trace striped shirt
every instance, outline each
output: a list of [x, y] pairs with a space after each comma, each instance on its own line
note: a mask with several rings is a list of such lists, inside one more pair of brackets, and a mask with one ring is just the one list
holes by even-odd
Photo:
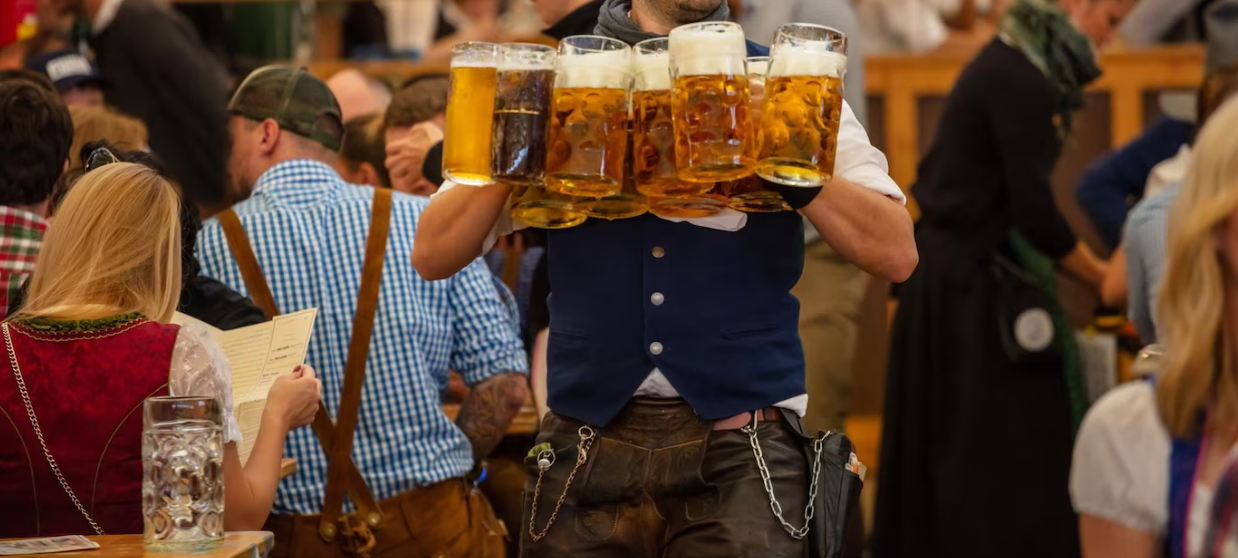
[[[429, 200], [397, 193], [393, 197], [391, 225], [352, 458], [377, 499], [387, 499], [407, 491], [466, 474], [474, 466], [469, 440], [441, 410], [441, 393], [447, 387], [449, 370], [458, 371], [470, 386], [508, 370], [527, 373], [526, 359], [514, 319], [499, 296], [487, 267], [479, 259], [449, 280], [427, 282], [418, 276], [410, 260], [417, 221]], [[323, 381], [323, 403], [334, 417], [337, 412], [370, 221], [373, 189], [347, 184], [329, 167], [316, 161], [296, 160], [277, 165], [258, 178], [251, 197], [233, 207], [243, 224], [280, 310], [285, 313], [316, 307], [318, 316], [306, 359]], [[281, 481], [273, 512], [312, 514], [320, 512], [327, 472], [327, 461], [312, 430], [304, 427], [289, 434], [284, 455], [297, 458], [299, 473]], [[197, 247], [203, 274], [217, 279], [246, 295], [247, 291], [218, 221], [211, 219], [204, 224]]]
[[0, 320], [6, 316], [9, 304], [19, 293], [22, 286], [33, 270], [48, 222], [36, 214], [8, 206], [0, 206], [0, 288]]
[[1169, 213], [1181, 190], [1179, 184], [1172, 184], [1159, 193], [1142, 201], [1134, 207], [1126, 224], [1125, 237], [1126, 269], [1129, 296], [1128, 317], [1135, 326], [1142, 340], [1149, 344], [1157, 342], [1155, 309], [1157, 296], [1161, 286], [1168, 250], [1167, 245]]

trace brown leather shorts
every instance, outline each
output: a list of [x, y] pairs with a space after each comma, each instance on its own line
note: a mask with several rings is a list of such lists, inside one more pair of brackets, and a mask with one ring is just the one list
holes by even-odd
[[[373, 533], [376, 544], [368, 554], [373, 558], [503, 558], [505, 554], [504, 542], [507, 533], [505, 527], [496, 517], [487, 499], [462, 479], [451, 479], [431, 486], [407, 492], [393, 498], [378, 502], [384, 516], [382, 526]], [[341, 539], [328, 543], [319, 536], [319, 515], [271, 515], [264, 528], [275, 534], [275, 544], [269, 558], [342, 558], [356, 555], [345, 551]]]
[[[525, 519], [520, 528], [522, 558], [671, 558], [804, 557], [806, 549], [805, 541], [793, 539], [774, 516], [747, 433], [740, 430], [713, 430], [714, 423], [701, 420], [685, 401], [636, 398], [607, 426], [599, 430], [559, 509], [553, 525], [535, 542], [528, 523], [539, 471], [536, 455], [525, 460], [531, 477], [525, 486]], [[757, 423], [758, 436], [776, 495], [787, 520], [796, 527], [803, 526], [809, 472], [800, 437], [789, 423], [800, 419], [792, 414], [767, 413], [770, 420]], [[544, 419], [537, 443], [550, 443], [556, 455], [553, 465], [543, 473], [533, 531], [542, 534], [577, 461], [580, 421], [551, 414]]]

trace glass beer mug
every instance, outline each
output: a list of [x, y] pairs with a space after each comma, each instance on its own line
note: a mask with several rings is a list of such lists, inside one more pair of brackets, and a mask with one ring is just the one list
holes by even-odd
[[222, 407], [218, 399], [211, 397], [149, 397], [144, 403], [142, 441], [142, 506], [144, 523], [143, 544], [149, 550], [204, 550], [221, 544], [224, 537], [224, 501]]
[[598, 36], [573, 36], [565, 38], [560, 42], [556, 68], [549, 133], [546, 186], [550, 191], [579, 196], [601, 197], [619, 194], [622, 189], [624, 160], [626, 156], [631, 49], [622, 41]]
[[[720, 183], [718, 187], [721, 194], [728, 198], [728, 205], [734, 209], [747, 212], [769, 212], [788, 211], [792, 209], [779, 193], [768, 189], [764, 180], [756, 174], [745, 178]], [[747, 59], [747, 67], [752, 103], [753, 123], [755, 127], [762, 115], [762, 105], [766, 91], [766, 75], [769, 64], [769, 57], [752, 57]], [[756, 141], [760, 141], [759, 134]]]
[[678, 176], [685, 181], [710, 183], [718, 181], [735, 180], [754, 174], [750, 96], [745, 64], [747, 47], [742, 29], [738, 24], [727, 22], [703, 22], [676, 27], [669, 34], [670, 65], [673, 82], [672, 108]]
[[759, 149], [756, 172], [765, 179], [788, 186], [805, 187], [820, 186], [831, 180], [834, 168], [843, 99], [843, 80], [846, 67], [847, 38], [842, 33], [824, 26], [794, 23], [781, 26], [772, 45], [764, 106], [759, 127]]
[[[649, 201], [646, 196], [637, 191], [632, 170], [632, 159], [628, 157], [623, 160], [625, 167], [623, 175], [624, 180], [621, 192], [615, 195], [600, 198], [580, 197], [575, 198], [575, 206], [584, 212], [589, 217], [611, 220], [630, 218], [642, 215], [649, 211]], [[631, 134], [625, 134], [628, 145], [630, 153]]]
[[513, 184], [512, 215], [514, 220], [535, 228], [565, 228], [580, 224], [587, 217], [574, 207], [570, 196], [548, 192], [544, 186], [547, 138], [554, 73], [555, 49], [544, 45], [517, 43], [499, 44], [491, 146], [491, 168], [493, 180]]
[[715, 185], [711, 183], [689, 182], [678, 179], [675, 152], [675, 139], [671, 107], [672, 86], [670, 77], [669, 42], [667, 38], [653, 38], [634, 45], [633, 66], [634, 85], [632, 97], [633, 115], [633, 170], [636, 189], [642, 194], [649, 196], [650, 212], [663, 217], [680, 218], [695, 218], [713, 216], [726, 207], [726, 198], [713, 192]]
[[476, 186], [492, 184], [491, 169], [491, 146], [497, 64], [497, 44], [483, 42], [468, 42], [454, 46], [452, 53], [450, 72], [450, 87], [446, 115], [446, 130], [443, 148], [443, 175], [455, 183]]

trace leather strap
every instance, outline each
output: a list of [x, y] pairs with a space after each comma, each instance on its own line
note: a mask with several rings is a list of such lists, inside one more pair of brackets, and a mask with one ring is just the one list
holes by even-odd
[[[374, 527], [381, 525], [382, 514], [365, 481], [350, 456], [353, 434], [358, 413], [370, 338], [372, 332], [386, 241], [390, 222], [391, 190], [375, 189], [370, 233], [367, 239], [367, 251], [359, 297], [370, 294], [373, 300], [359, 298], [341, 396], [340, 417], [345, 416], [345, 411], [351, 409], [351, 426], [340, 435], [325, 407], [319, 407], [313, 423], [313, 429], [328, 459], [328, 477], [319, 532], [324, 539], [333, 540], [338, 530], [335, 523], [341, 514], [344, 491], [351, 496], [363, 518]], [[227, 209], [217, 215], [231, 251], [238, 264], [244, 282], [254, 302], [272, 318], [280, 314], [243, 226], [233, 210]], [[371, 256], [376, 243], [382, 244], [377, 248], [377, 269], [372, 288], [367, 289], [371, 272]], [[336, 443], [346, 441], [347, 448], [340, 458]], [[328, 507], [328, 501], [338, 501], [334, 508]], [[382, 227], [382, 234], [375, 236], [376, 227]], [[350, 372], [359, 367], [359, 373]]]
[[265, 312], [270, 319], [280, 315], [269, 286], [258, 263], [247, 235], [243, 226], [235, 212], [230, 208], [216, 215], [220, 223], [231, 252], [237, 263], [244, 282], [254, 303]]
[[[713, 431], [737, 430], [747, 426], [753, 423], [753, 413], [749, 412], [744, 412], [726, 419], [716, 420], [712, 426]], [[782, 419], [782, 410], [776, 407], [768, 407], [755, 411], [757, 422], [761, 422], [776, 421]]]
[[[322, 525], [334, 524], [342, 512], [348, 474], [345, 463], [349, 462], [359, 410], [368, 354], [378, 303], [385, 254], [390, 228], [392, 198], [390, 189], [376, 188], [372, 204], [371, 220], [353, 324], [352, 336], [348, 352], [334, 439], [328, 451], [328, 476], [322, 513]], [[381, 525], [381, 516], [371, 518], [366, 514], [365, 518], [374, 527]], [[372, 508], [377, 515], [378, 509]]]

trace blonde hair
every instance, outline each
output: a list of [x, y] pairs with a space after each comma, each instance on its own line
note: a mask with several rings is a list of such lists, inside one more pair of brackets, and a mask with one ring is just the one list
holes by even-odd
[[145, 123], [105, 107], [83, 106], [71, 106], [69, 108], [74, 128], [73, 142], [70, 151], [70, 168], [75, 169], [83, 166], [80, 151], [86, 144], [94, 141], [105, 140], [111, 145], [122, 150], [144, 150], [148, 142], [148, 133]]
[[1225, 330], [1238, 326], [1238, 322], [1227, 323], [1224, 312], [1226, 270], [1218, 252], [1217, 232], [1238, 211], [1238, 135], [1232, 132], [1238, 125], [1238, 101], [1229, 101], [1216, 111], [1198, 135], [1191, 166], [1170, 216], [1166, 272], [1157, 305], [1162, 342], [1166, 348], [1165, 366], [1157, 388], [1158, 407], [1163, 420], [1174, 435], [1180, 437], [1198, 437], [1201, 415], [1211, 405], [1211, 418], [1217, 424], [1238, 427], [1238, 377], [1231, 338]]
[[181, 249], [180, 200], [174, 186], [149, 167], [130, 163], [112, 163], [87, 173], [67, 193], [55, 221], [47, 232], [32, 275], [26, 302], [15, 318], [39, 317], [54, 319], [97, 319], [134, 312], [164, 323], [170, 320], [179, 300], [182, 277]]

